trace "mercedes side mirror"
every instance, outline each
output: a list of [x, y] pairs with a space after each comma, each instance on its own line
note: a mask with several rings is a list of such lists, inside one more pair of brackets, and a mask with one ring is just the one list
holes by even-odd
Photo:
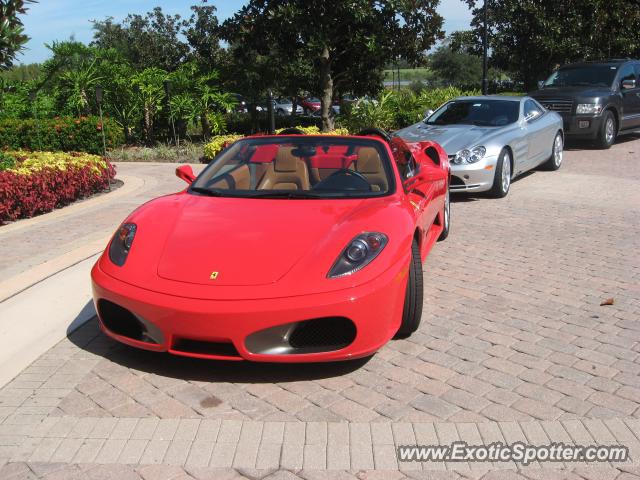
[[426, 122], [430, 116], [434, 113], [434, 110], [430, 109], [425, 112], [424, 121]]
[[182, 165], [177, 167], [175, 172], [177, 177], [183, 180], [190, 185], [196, 178], [192, 168], [190, 165]]
[[621, 85], [623, 90], [632, 89], [636, 88], [636, 83], [635, 79], [626, 79], [622, 81]]
[[544, 81], [541, 80], [537, 82], [538, 88], [538, 89], [542, 89], [544, 85]]

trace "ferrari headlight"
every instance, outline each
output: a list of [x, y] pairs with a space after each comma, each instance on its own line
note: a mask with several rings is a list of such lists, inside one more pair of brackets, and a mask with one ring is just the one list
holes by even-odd
[[337, 278], [350, 275], [362, 269], [378, 256], [388, 242], [388, 238], [385, 234], [376, 232], [366, 232], [357, 236], [347, 245], [333, 265], [327, 276], [329, 278]]
[[482, 146], [477, 146], [471, 149], [464, 149], [457, 152], [453, 161], [454, 164], [470, 164], [475, 163], [479, 161], [483, 158], [486, 153], [486, 148]]
[[587, 103], [583, 104], [578, 104], [576, 110], [576, 114], [586, 114], [595, 115], [599, 114], [602, 110], [602, 105], [595, 103]]
[[128, 223], [124, 223], [118, 230], [112, 239], [109, 250], [109, 258], [116, 266], [123, 266], [126, 260], [133, 243], [137, 228], [136, 224]]

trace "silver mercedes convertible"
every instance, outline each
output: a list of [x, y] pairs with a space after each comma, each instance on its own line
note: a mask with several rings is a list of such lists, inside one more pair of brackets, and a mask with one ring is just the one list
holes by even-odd
[[527, 97], [493, 96], [460, 97], [446, 103], [433, 112], [429, 112], [423, 121], [394, 133], [408, 141], [429, 140], [438, 142], [449, 155], [452, 175], [450, 186], [450, 192], [480, 192], [489, 191], [492, 196], [500, 198], [506, 196], [509, 191], [512, 179], [525, 172], [539, 166], [552, 170], [560, 168], [562, 162], [564, 138], [562, 117], [556, 113], [547, 110], [532, 98]]

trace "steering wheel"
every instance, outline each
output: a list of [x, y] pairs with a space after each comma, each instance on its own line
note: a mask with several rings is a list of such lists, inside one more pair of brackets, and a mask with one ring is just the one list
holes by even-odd
[[389, 143], [391, 142], [391, 138], [389, 134], [383, 130], [378, 128], [366, 128], [362, 130], [356, 135], [361, 136], [377, 136]]
[[345, 168], [336, 171], [320, 182], [315, 185], [312, 190], [334, 190], [357, 191], [371, 191], [371, 185], [364, 175], [359, 172]]
[[336, 177], [339, 173], [340, 175], [353, 176], [358, 178], [368, 183], [369, 185], [369, 182], [365, 176], [361, 173], [357, 171], [346, 168], [343, 168], [339, 170], [330, 175], [330, 177], [336, 175]]

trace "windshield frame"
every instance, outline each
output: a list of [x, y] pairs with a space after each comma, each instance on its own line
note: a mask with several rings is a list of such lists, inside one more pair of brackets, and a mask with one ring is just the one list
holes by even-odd
[[[475, 98], [464, 97], [453, 99], [443, 104], [424, 120], [424, 123], [428, 125], [444, 127], [459, 125], [474, 126], [494, 128], [502, 128], [516, 124], [520, 121], [522, 114], [522, 99], [515, 100], [500, 98]], [[449, 105], [457, 103], [472, 103], [475, 102], [501, 102], [518, 104], [517, 109], [517, 114], [516, 119], [512, 122], [507, 123], [503, 125], [489, 125], [477, 123], [466, 123], [462, 122], [454, 123], [438, 123], [431, 120], [437, 115], [441, 115]]]
[[[309, 200], [349, 200], [354, 199], [381, 198], [394, 195], [397, 189], [396, 172], [392, 165], [394, 161], [390, 155], [388, 145], [379, 139], [372, 137], [351, 137], [331, 135], [265, 135], [245, 137], [229, 145], [216, 155], [196, 178], [187, 189], [187, 193], [198, 196], [209, 196], [225, 198]], [[198, 183], [212, 171], [217, 168], [220, 160], [233, 148], [238, 148], [247, 143], [258, 145], [286, 144], [295, 143], [303, 144], [312, 140], [319, 142], [323, 140], [331, 145], [348, 145], [374, 147], [378, 151], [387, 179], [388, 187], [385, 192], [368, 191], [364, 192], [343, 190], [334, 192], [327, 190], [294, 190], [272, 189], [259, 190], [255, 189], [240, 189], [230, 190], [215, 188], [209, 188], [209, 195], [203, 191], [208, 188]], [[252, 162], [239, 163], [232, 171]], [[218, 171], [207, 180], [207, 184], [217, 177]]]
[[[545, 79], [542, 85], [542, 89], [553, 88], [586, 87], [591, 87], [612, 88], [621, 69], [624, 64], [620, 65], [616, 64], [599, 64], [572, 65], [564, 66], [553, 72]], [[567, 84], [558, 84], [550, 83], [559, 73], [572, 70], [576, 71], [589, 69], [607, 71], [614, 73], [609, 83], [602, 82], [594, 83], [583, 81], [583, 82]]]

